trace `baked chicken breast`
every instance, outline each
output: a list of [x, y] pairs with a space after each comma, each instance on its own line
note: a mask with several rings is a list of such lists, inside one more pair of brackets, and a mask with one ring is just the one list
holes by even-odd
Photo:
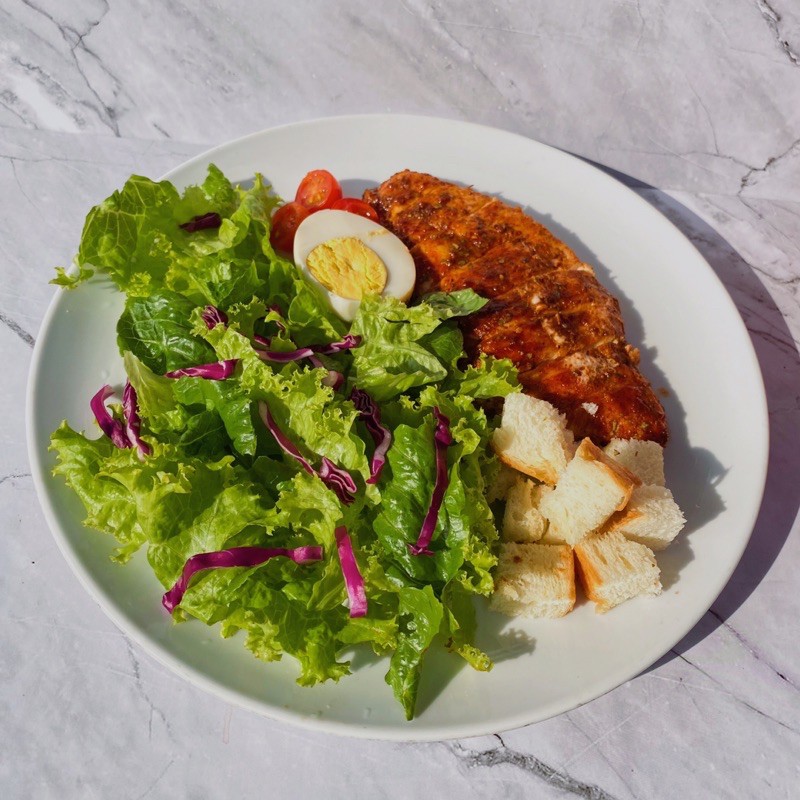
[[520, 209], [492, 197], [418, 172], [402, 171], [363, 195], [376, 211], [380, 222], [404, 241], [411, 250], [418, 270], [416, 294], [470, 288], [490, 301], [481, 311], [461, 321], [467, 352], [476, 359], [481, 353], [511, 360], [517, 366], [524, 391], [550, 402], [565, 414], [574, 434], [604, 444], [613, 438], [653, 440], [665, 445], [668, 435], [665, 412], [649, 384], [638, 369], [639, 351], [627, 343], [618, 301], [598, 283], [592, 267], [580, 261], [568, 246]]

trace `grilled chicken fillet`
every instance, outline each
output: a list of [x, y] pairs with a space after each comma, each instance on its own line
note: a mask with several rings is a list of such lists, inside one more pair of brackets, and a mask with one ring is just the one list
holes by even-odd
[[461, 321], [467, 351], [473, 358], [482, 352], [500, 358], [510, 358], [519, 370], [521, 383], [528, 393], [550, 401], [564, 413], [576, 437], [589, 436], [600, 445], [615, 437], [653, 440], [665, 445], [668, 436], [665, 414], [650, 385], [637, 368], [639, 352], [626, 342], [619, 304], [598, 282], [591, 267], [578, 259], [573, 250], [521, 210], [496, 199], [424, 174], [403, 170], [363, 196], [374, 207], [382, 224], [402, 239], [411, 250], [418, 269], [417, 294], [471, 288], [490, 302], [479, 312]]

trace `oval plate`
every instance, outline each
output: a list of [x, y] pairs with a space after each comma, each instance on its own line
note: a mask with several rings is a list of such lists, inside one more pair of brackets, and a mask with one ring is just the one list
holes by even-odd
[[430, 173], [521, 204], [597, 269], [599, 280], [619, 298], [630, 342], [642, 349], [642, 370], [663, 397], [672, 434], [666, 457], [667, 480], [687, 518], [687, 527], [675, 544], [658, 556], [665, 588], [660, 598], [636, 598], [603, 616], [584, 600], [562, 620], [509, 619], [480, 608], [478, 644], [496, 661], [490, 674], [476, 673], [454, 655], [430, 651], [423, 671], [417, 717], [409, 724], [384, 681], [386, 662], [356, 654], [353, 676], [309, 690], [295, 685], [296, 666], [290, 657], [268, 666], [254, 659], [238, 641], [223, 641], [216, 630], [198, 622], [175, 626], [160, 607], [161, 589], [141, 553], [124, 569], [111, 563], [112, 538], [84, 528], [80, 501], [50, 474], [55, 459], [48, 451], [49, 435], [65, 417], [75, 428], [91, 429], [88, 400], [101, 384], [124, 379], [114, 331], [124, 298], [102, 281], [91, 282], [74, 292], [58, 292], [46, 314], [34, 353], [28, 392], [28, 443], [35, 484], [48, 522], [63, 553], [81, 582], [116, 624], [159, 661], [203, 689], [271, 717], [334, 733], [400, 740], [436, 740], [495, 732], [541, 720], [581, 705], [639, 674], [681, 639], [705, 613], [727, 582], [747, 544], [761, 502], [768, 454], [768, 428], [765, 395], [757, 360], [745, 327], [729, 295], [701, 255], [671, 223], [628, 188], [578, 158], [515, 134], [462, 122], [405, 116], [364, 116], [323, 119], [264, 131], [203, 153], [164, 176], [180, 187], [203, 180], [208, 163], [216, 163], [231, 180], [245, 182], [261, 171], [283, 197], [291, 197], [305, 172], [323, 166], [342, 179], [346, 194], [357, 194], [404, 168]]

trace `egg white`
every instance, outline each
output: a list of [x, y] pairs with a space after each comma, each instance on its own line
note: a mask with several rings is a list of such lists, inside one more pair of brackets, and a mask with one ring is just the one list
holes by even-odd
[[309, 271], [307, 261], [309, 255], [317, 246], [334, 238], [353, 237], [358, 239], [375, 252], [385, 265], [387, 273], [387, 282], [381, 294], [406, 301], [411, 297], [416, 279], [416, 268], [409, 250], [398, 237], [373, 220], [341, 210], [322, 210], [308, 216], [296, 230], [294, 242], [294, 260], [310, 280], [320, 287], [324, 294], [329, 298], [332, 307], [344, 320], [351, 321], [358, 311], [360, 300], [344, 298], [325, 288]]

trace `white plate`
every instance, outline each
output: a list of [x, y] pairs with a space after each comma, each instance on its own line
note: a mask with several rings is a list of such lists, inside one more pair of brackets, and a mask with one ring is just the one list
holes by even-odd
[[81, 503], [50, 472], [54, 459], [47, 449], [50, 432], [66, 417], [73, 426], [91, 428], [88, 400], [100, 385], [124, 378], [113, 331], [123, 298], [99, 282], [57, 295], [46, 314], [34, 354], [28, 397], [28, 440], [34, 478], [44, 512], [58, 544], [81, 582], [118, 626], [164, 664], [202, 688], [275, 718], [335, 733], [403, 740], [431, 740], [495, 732], [540, 720], [583, 704], [639, 674], [682, 638], [710, 606], [731, 575], [748, 541], [762, 497], [768, 450], [767, 412], [762, 380], [750, 339], [731, 299], [704, 259], [672, 224], [626, 187], [579, 159], [521, 136], [455, 121], [399, 116], [368, 116], [325, 119], [265, 131], [222, 146], [189, 161], [165, 176], [180, 186], [202, 180], [208, 163], [214, 162], [234, 181], [246, 181], [261, 170], [283, 197], [291, 197], [299, 180], [309, 169], [325, 167], [343, 180], [347, 194], [356, 194], [406, 167], [470, 185], [526, 207], [597, 269], [600, 280], [620, 298], [629, 339], [642, 349], [642, 371], [663, 394], [672, 436], [666, 457], [668, 482], [688, 519], [686, 531], [673, 546], [658, 556], [666, 588], [660, 598], [636, 599], [601, 617], [586, 601], [560, 621], [524, 621], [480, 611], [479, 643], [496, 660], [493, 672], [478, 674], [452, 655], [431, 651], [423, 670], [417, 719], [408, 723], [383, 680], [386, 663], [359, 655], [354, 659], [355, 675], [309, 690], [297, 686], [294, 660], [267, 665], [255, 660], [238, 641], [222, 641], [216, 630], [196, 622], [175, 627], [159, 606], [162, 590], [141, 556], [124, 569], [109, 562], [112, 538], [83, 528]]

